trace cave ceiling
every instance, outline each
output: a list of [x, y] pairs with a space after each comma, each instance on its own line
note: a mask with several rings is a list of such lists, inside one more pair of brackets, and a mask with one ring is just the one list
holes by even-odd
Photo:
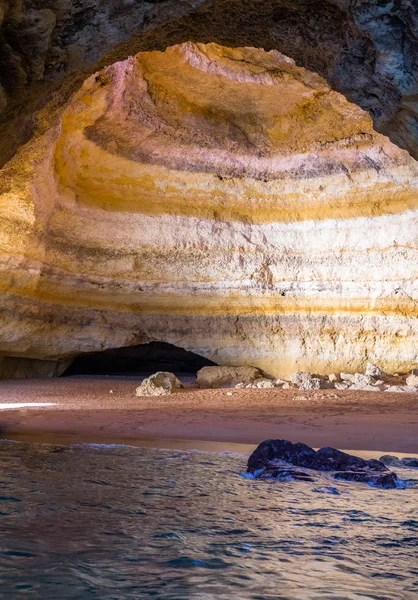
[[246, 46], [277, 50], [295, 60], [296, 64], [322, 75], [333, 88], [368, 112], [372, 117], [375, 128], [414, 156], [418, 156], [417, 117], [418, 4], [409, 0], [384, 1], [380, 0], [251, 0], [244, 3], [239, 0], [116, 0], [105, 2], [94, 0], [1, 0], [0, 5], [0, 77], [1, 84], [0, 103], [3, 132], [0, 149], [4, 161], [12, 156], [18, 146], [29, 139], [35, 127], [43, 127], [38, 111], [60, 89], [56, 102], [65, 101], [91, 72], [144, 50], [159, 49], [186, 41], [213, 42], [228, 46]]

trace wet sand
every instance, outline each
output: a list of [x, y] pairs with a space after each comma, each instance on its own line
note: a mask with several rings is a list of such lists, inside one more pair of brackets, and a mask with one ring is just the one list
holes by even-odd
[[134, 396], [139, 380], [70, 378], [63, 379], [0, 381], [0, 437], [18, 437], [24, 434], [58, 440], [58, 438], [103, 443], [119, 441], [158, 440], [160, 446], [162, 440], [183, 440], [210, 441], [222, 444], [245, 444], [250, 447], [268, 438], [281, 438], [304, 442], [314, 447], [331, 446], [346, 449], [418, 454], [418, 394], [324, 390], [308, 392], [274, 389], [235, 389], [201, 390], [190, 388], [165, 397], [147, 398]]

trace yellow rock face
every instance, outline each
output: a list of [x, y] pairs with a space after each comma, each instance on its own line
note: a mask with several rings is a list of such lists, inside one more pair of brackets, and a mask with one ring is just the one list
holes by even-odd
[[358, 368], [369, 358], [389, 370], [405, 370], [418, 363], [418, 163], [374, 130], [368, 115], [330, 88], [320, 76], [300, 68], [278, 52], [187, 43], [161, 52], [144, 53], [108, 68], [88, 79], [60, 114], [48, 108], [41, 117], [40, 133], [5, 167], [0, 199], [0, 354], [54, 360], [89, 351], [156, 340], [170, 342], [227, 365], [254, 365], [280, 377], [299, 369], [321, 373]]

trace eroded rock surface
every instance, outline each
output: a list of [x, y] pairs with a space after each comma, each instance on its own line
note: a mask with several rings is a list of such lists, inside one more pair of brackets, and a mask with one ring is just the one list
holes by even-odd
[[369, 115], [335, 91], [320, 75], [297, 66], [292, 59], [276, 51], [186, 43], [161, 52], [146, 52], [113, 65], [88, 78], [63, 108], [53, 103], [42, 112], [42, 128], [3, 169], [0, 202], [0, 355], [52, 360], [70, 359], [78, 354], [160, 340], [188, 349], [223, 365], [254, 366], [277, 378], [302, 370], [324, 375], [332, 371], [360, 370], [370, 356], [386, 371], [407, 371], [418, 362], [417, 293], [418, 163], [375, 130]]
[[168, 372], [162, 372], [162, 371], [154, 374], [144, 380], [136, 390], [136, 396], [163, 396], [171, 394], [176, 390], [184, 387], [180, 380], [173, 374]]

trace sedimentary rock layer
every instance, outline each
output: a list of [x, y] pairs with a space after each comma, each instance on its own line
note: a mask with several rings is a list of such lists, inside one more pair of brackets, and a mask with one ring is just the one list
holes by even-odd
[[58, 87], [62, 86], [59, 96], [66, 99], [81, 71], [85, 77], [101, 68], [144, 50], [162, 50], [169, 46], [190, 40], [197, 42], [215, 42], [228, 46], [252, 46], [278, 50], [293, 58], [299, 65], [319, 73], [338, 91], [370, 113], [378, 130], [389, 135], [394, 142], [418, 157], [418, 105], [417, 101], [418, 71], [418, 4], [413, 0], [397, 0], [393, 2], [378, 0], [239, 0], [105, 0], [0, 0], [0, 129], [8, 133], [0, 137], [0, 165], [9, 158], [22, 142], [28, 140], [37, 123], [42, 125], [37, 113]]
[[1, 305], [0, 352], [7, 355], [53, 360], [68, 358], [82, 352], [159, 340], [175, 344], [224, 364], [257, 366], [278, 377], [302, 369], [316, 372], [357, 369], [369, 358], [389, 371], [406, 370], [418, 363], [418, 293], [417, 272], [418, 238], [418, 163], [372, 128], [371, 116], [330, 88], [326, 80], [275, 51], [187, 43], [161, 52], [146, 52], [107, 68], [89, 78], [59, 114], [44, 113], [51, 126], [29, 142], [5, 168], [4, 194], [0, 197]]

